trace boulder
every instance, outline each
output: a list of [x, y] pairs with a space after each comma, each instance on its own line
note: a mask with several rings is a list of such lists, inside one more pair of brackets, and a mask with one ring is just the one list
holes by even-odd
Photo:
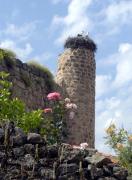
[[25, 153], [30, 154], [35, 154], [35, 146], [31, 144], [26, 144], [24, 145]]
[[10, 137], [10, 141], [11, 141], [13, 146], [21, 146], [25, 144], [27, 140], [26, 136], [18, 135], [14, 136], [12, 136]]
[[126, 180], [126, 179], [128, 175], [128, 173], [125, 169], [121, 168], [119, 168], [121, 169], [113, 173], [113, 176], [118, 179], [122, 180]]
[[24, 157], [24, 159], [22, 163], [23, 168], [26, 170], [32, 170], [35, 163], [35, 159], [29, 154], [26, 154]]
[[102, 155], [98, 154], [96, 154], [91, 157], [86, 157], [85, 160], [87, 160], [89, 164], [94, 164], [99, 168], [101, 168], [105, 165], [109, 165], [107, 164], [112, 163], [111, 159]]
[[[51, 145], [53, 146], [48, 146], [47, 149], [47, 154], [48, 158], [57, 158], [58, 156], [58, 148], [59, 150], [58, 145]], [[45, 148], [45, 150], [46, 150], [46, 149]]]
[[22, 147], [18, 147], [20, 148], [13, 148], [13, 153], [15, 157], [17, 157], [24, 156], [25, 152], [24, 148]]
[[46, 180], [54, 179], [53, 178], [53, 169], [43, 168], [42, 168], [38, 171], [40, 171], [40, 176]]
[[28, 143], [35, 144], [44, 144], [45, 143], [43, 138], [42, 138], [40, 134], [34, 133], [28, 133], [27, 139]]
[[68, 174], [75, 174], [79, 171], [79, 167], [74, 163], [70, 164], [61, 164], [59, 167], [57, 172], [58, 172], [60, 176], [62, 176]]

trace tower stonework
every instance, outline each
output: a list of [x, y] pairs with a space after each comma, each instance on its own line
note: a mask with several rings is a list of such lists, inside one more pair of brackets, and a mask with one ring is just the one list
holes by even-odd
[[74, 38], [70, 38], [66, 41], [64, 53], [59, 56], [58, 65], [58, 69], [56, 77], [56, 83], [61, 87], [62, 91], [64, 97], [68, 97], [78, 106], [77, 111], [74, 118], [71, 120], [67, 119], [66, 124], [67, 122], [68, 135], [67, 139], [67, 143], [74, 144], [79, 144], [85, 142], [89, 143], [89, 147], [94, 147], [95, 137], [95, 73], [96, 69], [95, 58], [94, 53], [96, 49], [96, 46], [92, 40], [87, 37], [83, 37], [82, 35]]

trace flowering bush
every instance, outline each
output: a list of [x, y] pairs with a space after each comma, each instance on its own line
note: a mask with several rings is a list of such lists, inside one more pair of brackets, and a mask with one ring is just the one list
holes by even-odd
[[52, 111], [53, 113], [52, 108], [45, 108], [44, 111], [44, 113], [52, 113]]
[[129, 173], [132, 174], [132, 135], [129, 134], [124, 128], [118, 129], [116, 128], [115, 124], [111, 124], [106, 130], [107, 136], [105, 138], [107, 139], [106, 144], [109, 144], [115, 151], [118, 156], [119, 163], [126, 168], [127, 168]]
[[11, 98], [10, 87], [11, 89], [12, 84], [7, 79], [9, 75], [10, 74], [8, 74], [4, 72], [0, 72], [0, 126], [4, 126], [2, 125], [8, 122], [12, 122], [16, 125], [23, 129], [26, 133], [36, 131], [42, 135], [47, 139], [47, 143], [52, 144], [57, 143], [64, 142], [66, 137], [68, 133], [66, 125], [65, 114], [68, 110], [69, 115], [69, 119], [73, 119], [77, 108], [76, 104], [72, 103], [71, 103], [70, 99], [66, 98], [65, 100], [62, 100], [61, 96], [58, 92], [54, 92], [47, 95], [47, 99], [48, 101], [47, 106], [48, 107], [43, 110], [37, 109], [39, 110], [31, 111], [27, 112], [26, 109], [25, 105], [22, 101], [17, 98]]
[[72, 101], [68, 98], [67, 97], [64, 101], [61, 97], [60, 93], [56, 92], [52, 92], [54, 93], [49, 93], [47, 96], [48, 101], [48, 105], [47, 103], [48, 108], [45, 108], [44, 111], [44, 122], [43, 126], [49, 128], [43, 128], [43, 132], [46, 136], [47, 141], [51, 144], [55, 143], [64, 142], [68, 134], [67, 125], [66, 127], [66, 122], [65, 117], [66, 119], [66, 115], [68, 112], [68, 117], [69, 119], [73, 119], [75, 115], [75, 112], [77, 108], [77, 105], [71, 102]]
[[17, 98], [11, 98], [10, 87], [11, 89], [12, 84], [7, 79], [9, 75], [10, 74], [8, 74], [4, 72], [0, 72], [0, 126], [4, 126], [5, 123], [12, 122], [16, 125], [23, 129], [26, 133], [36, 131], [47, 138], [47, 143], [51, 144], [55, 143], [59, 143], [64, 135], [64, 119], [65, 107], [62, 100], [61, 102], [60, 99], [60, 94], [56, 92], [55, 93], [51, 93], [46, 97], [49, 99], [49, 103], [50, 107], [52, 104], [52, 107], [45, 108], [44, 110], [40, 110], [40, 109], [32, 111], [27, 112], [25, 106], [25, 105], [22, 101]]
[[0, 125], [3, 126], [3, 124], [10, 122], [14, 122], [15, 124], [21, 128], [27, 133], [38, 128], [40, 128], [43, 120], [42, 115], [43, 110], [38, 110], [27, 112], [26, 111], [25, 105], [22, 101], [17, 98], [11, 98], [10, 88], [12, 87], [12, 83], [10, 83], [7, 79], [9, 75], [10, 74], [8, 74], [4, 72], [0, 72]]
[[47, 104], [48, 108], [46, 108], [42, 111], [44, 112], [43, 118], [44, 118], [42, 133], [46, 135], [45, 136], [49, 144], [59, 143], [63, 141], [66, 136], [67, 133], [65, 119], [65, 107], [64, 102], [61, 98], [61, 97], [60, 93], [56, 92], [52, 92], [54, 93], [49, 93], [47, 96], [48, 103]]
[[54, 93], [49, 93], [47, 97], [49, 101], [50, 100], [55, 100], [56, 101], [61, 99], [60, 93], [56, 92], [52, 92]]
[[69, 119], [71, 120], [75, 118], [75, 113], [77, 109], [77, 105], [71, 102], [72, 101], [68, 98], [66, 98], [65, 101], [65, 107], [68, 112], [69, 110]]

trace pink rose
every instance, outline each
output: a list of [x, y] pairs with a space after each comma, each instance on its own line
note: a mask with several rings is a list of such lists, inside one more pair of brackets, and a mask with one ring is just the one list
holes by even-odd
[[66, 105], [66, 109], [72, 109], [72, 104], [71, 103], [67, 103]]
[[46, 108], [42, 111], [44, 111], [44, 113], [52, 113], [52, 108]]
[[52, 92], [54, 93], [49, 93], [47, 96], [48, 100], [60, 100], [61, 98], [61, 97], [60, 93], [56, 92]]
[[66, 109], [72, 109], [76, 110], [77, 109], [77, 105], [73, 103], [67, 103], [66, 105]]

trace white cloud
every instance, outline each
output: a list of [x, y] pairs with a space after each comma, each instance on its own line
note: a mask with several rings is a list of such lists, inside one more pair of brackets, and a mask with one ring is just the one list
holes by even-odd
[[[103, 87], [102, 83], [105, 85], [103, 86], [107, 86], [107, 84], [110, 84], [112, 89], [118, 88], [125, 85], [131, 81], [132, 79], [132, 73], [131, 69], [132, 65], [132, 44], [128, 43], [121, 43], [118, 48], [118, 51], [115, 53], [98, 61], [98, 67], [101, 68], [101, 67], [105, 68], [112, 67], [112, 71], [110, 72], [114, 71], [116, 73], [113, 75], [103, 75], [97, 76], [97, 98], [99, 93], [100, 95], [101, 87]], [[108, 77], [111, 76], [113, 80], [113, 82], [108, 81], [109, 79], [105, 77]]]
[[[97, 41], [99, 45], [100, 44], [104, 43], [104, 41], [108, 41], [110, 37], [110, 36], [117, 35], [124, 31], [125, 30], [129, 27], [129, 31], [130, 31], [130, 27], [132, 27], [132, 22], [131, 24], [132, 18], [132, 1], [130, 0], [113, 0], [101, 1], [95, 0], [97, 4], [97, 8], [99, 6], [100, 8], [95, 12], [91, 14], [90, 15], [93, 25], [92, 34], [94, 30], [96, 39], [96, 43]], [[127, 36], [126, 32], [125, 35], [126, 36]], [[122, 36], [124, 36], [123, 34]]]
[[109, 85], [111, 82], [112, 77], [109, 75], [97, 75], [96, 78], [96, 89], [97, 89], [96, 93], [96, 97], [98, 98], [105, 94], [106, 92], [109, 93], [107, 92], [111, 89], [109, 89]]
[[[113, 74], [97, 75], [96, 81], [97, 81], [96, 91], [97, 95], [96, 106], [96, 144], [97, 148], [101, 151], [109, 152], [110, 154], [110, 149], [104, 144], [105, 140], [103, 137], [105, 136], [105, 128], [108, 127], [111, 122], [115, 122], [118, 127], [122, 127], [123, 126], [128, 130], [132, 132], [132, 124], [131, 120], [132, 114], [131, 108], [132, 102], [132, 85], [131, 87], [132, 79], [132, 73], [131, 69], [132, 65], [132, 44], [128, 43], [121, 43], [119, 46], [117, 53], [115, 53], [107, 58], [104, 59], [105, 63], [105, 67], [103, 68], [108, 68], [107, 63], [112, 66], [112, 70], [114, 69], [115, 73]], [[109, 66], [109, 72], [111, 71]]]
[[90, 5], [91, 5], [92, 1], [93, 0], [71, 0], [68, 6], [68, 11], [66, 16], [62, 17], [55, 15], [52, 22], [52, 25], [57, 26], [55, 25], [62, 26], [62, 31], [60, 36], [57, 40], [58, 43], [62, 43], [69, 35], [75, 35], [83, 31], [88, 31], [91, 27], [92, 25], [90, 20], [87, 15], [87, 10]]
[[[110, 150], [106, 144], [105, 146], [105, 141], [104, 137], [106, 136], [105, 131], [105, 130], [110, 124], [111, 123], [115, 123], [118, 128], [124, 127], [127, 130], [132, 132], [132, 124], [131, 119], [132, 115], [132, 111], [130, 111], [132, 99], [132, 96], [129, 94], [127, 94], [127, 97], [124, 97], [119, 94], [115, 94], [115, 97], [112, 97], [98, 100], [96, 103], [96, 141], [96, 145], [99, 150], [103, 152], [109, 152], [110, 154]], [[102, 104], [102, 108], [101, 106]]]
[[128, 43], [123, 43], [119, 45], [119, 52], [123, 54], [131, 50], [132, 48], [132, 44]]
[[14, 51], [18, 56], [20, 58], [24, 59], [28, 57], [31, 53], [33, 50], [32, 45], [31, 47], [30, 43], [26, 43], [23, 48], [17, 47], [17, 45], [14, 41], [10, 40], [4, 40], [4, 41], [0, 43], [0, 47], [3, 48], [9, 49]]
[[[18, 56], [20, 58], [25, 61], [29, 56], [32, 53], [33, 49], [30, 43], [28, 42], [31, 37], [34, 34], [31, 34], [35, 31], [36, 27], [36, 24], [39, 22], [37, 21], [32, 21], [32, 22], [21, 25], [20, 26], [12, 23], [8, 23], [4, 29], [0, 31], [2, 33], [0, 45], [1, 48], [5, 48], [13, 50]], [[17, 12], [16, 13], [17, 15]]]
[[121, 43], [119, 47], [119, 51], [118, 55], [119, 59], [116, 67], [116, 75], [115, 79], [113, 83], [114, 86], [119, 87], [120, 87], [131, 81], [132, 81], [132, 68], [131, 70], [132, 64], [132, 44], [126, 43]]
[[[107, 37], [112, 35], [117, 34], [121, 32], [121, 27], [123, 27], [125, 25], [130, 25], [131, 27], [132, 15], [132, 1], [127, 0], [122, 0], [118, 1], [110, 1], [110, 3], [104, 9], [100, 10], [99, 15], [101, 18], [102, 19], [98, 22], [94, 22], [97, 23], [97, 26], [100, 25], [103, 27], [105, 32], [102, 34], [102, 38]], [[95, 25], [96, 27], [96, 24]]]
[[49, 59], [53, 58], [53, 54], [50, 52], [45, 52], [39, 55], [37, 55], [34, 57], [32, 59], [37, 61], [42, 64], [49, 60]]
[[20, 26], [18, 26], [14, 24], [7, 24], [6, 30], [5, 28], [3, 31], [5, 35], [17, 38], [20, 40], [27, 40], [32, 34], [36, 28], [36, 22], [29, 22], [31, 23], [27, 23]]
[[107, 21], [112, 24], [117, 24], [115, 25], [131, 23], [132, 17], [132, 1], [131, 1], [122, 0], [118, 2], [114, 2], [109, 5], [106, 9], [105, 12]]

